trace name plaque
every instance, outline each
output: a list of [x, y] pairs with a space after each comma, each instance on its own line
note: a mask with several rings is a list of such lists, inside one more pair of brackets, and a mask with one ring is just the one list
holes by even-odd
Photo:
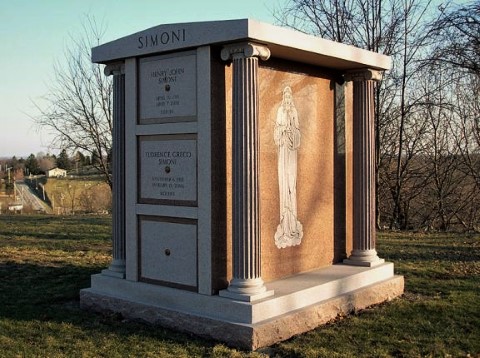
[[182, 117], [176, 120], [185, 121], [192, 120], [191, 117], [196, 115], [197, 102], [196, 97], [196, 55], [190, 53], [189, 55], [173, 56], [165, 56], [140, 59], [139, 70], [139, 104], [140, 124], [159, 123], [169, 122], [171, 117]]
[[162, 200], [177, 201], [196, 202], [197, 198], [197, 142], [195, 138], [190, 137], [179, 139], [179, 135], [159, 135], [155, 136], [147, 136], [141, 137], [139, 142], [140, 184], [140, 202], [145, 202]]

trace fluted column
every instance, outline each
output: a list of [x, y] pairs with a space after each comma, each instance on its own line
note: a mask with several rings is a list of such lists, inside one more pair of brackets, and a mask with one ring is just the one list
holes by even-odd
[[381, 80], [382, 76], [381, 72], [369, 69], [363, 69], [349, 72], [345, 76], [346, 81], [353, 81], [353, 249], [351, 255], [343, 262], [352, 265], [371, 267], [382, 263], [385, 261], [379, 258], [375, 247], [376, 241], [375, 208], [375, 153], [374, 96], [375, 82]]
[[232, 60], [233, 64], [232, 102], [233, 124], [233, 156], [232, 160], [233, 176], [233, 278], [226, 290], [220, 291], [220, 295], [226, 297], [244, 301], [252, 301], [272, 295], [274, 291], [267, 291], [261, 276], [261, 255], [259, 191], [259, 145], [258, 122], [258, 107], [259, 103], [257, 71], [258, 67], [258, 58], [265, 60], [269, 58], [270, 52], [266, 46], [249, 43], [226, 45], [221, 52], [223, 61]]
[[112, 261], [108, 269], [102, 271], [102, 274], [120, 278], [125, 278], [125, 261], [126, 257], [125, 252], [125, 152], [125, 81], [124, 68], [123, 64], [106, 65], [105, 72], [106, 76], [113, 75], [113, 118], [112, 163], [112, 179], [113, 183], [112, 198], [112, 226], [113, 248], [112, 252], [113, 256]]

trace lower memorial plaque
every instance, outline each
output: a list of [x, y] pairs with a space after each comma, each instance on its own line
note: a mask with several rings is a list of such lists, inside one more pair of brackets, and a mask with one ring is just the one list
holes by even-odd
[[197, 200], [197, 143], [195, 135], [157, 135], [153, 136], [144, 136], [139, 139], [140, 187], [140, 196], [139, 201], [143, 203], [169, 201], [182, 202], [186, 205], [194, 205]]
[[197, 261], [196, 257], [197, 249], [197, 226], [195, 221], [189, 220], [180, 220], [177, 222], [169, 222], [159, 218], [142, 216], [139, 223], [140, 231], [140, 254], [141, 259], [140, 268], [140, 276], [142, 281], [175, 286], [193, 290], [197, 287]]

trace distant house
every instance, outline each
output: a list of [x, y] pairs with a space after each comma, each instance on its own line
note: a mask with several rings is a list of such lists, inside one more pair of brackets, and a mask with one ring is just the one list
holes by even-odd
[[46, 171], [46, 177], [58, 177], [56, 178], [62, 177], [66, 177], [67, 173], [67, 171], [56, 167]]

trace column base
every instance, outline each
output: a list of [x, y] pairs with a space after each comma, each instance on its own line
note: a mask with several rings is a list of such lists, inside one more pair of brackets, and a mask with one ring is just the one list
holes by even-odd
[[372, 267], [383, 264], [385, 260], [378, 257], [376, 250], [353, 250], [351, 256], [347, 259], [343, 260], [344, 264], [355, 266]]
[[125, 279], [125, 272], [121, 272], [113, 271], [109, 269], [105, 269], [101, 271], [101, 274], [105, 276], [113, 277], [123, 279]]
[[263, 281], [260, 277], [255, 279], [233, 279], [230, 283], [229, 287], [225, 290], [219, 291], [219, 296], [228, 298], [247, 302], [251, 302], [275, 295], [273, 290], [267, 291]]
[[101, 274], [107, 276], [123, 279], [125, 279], [125, 274], [126, 270], [125, 261], [123, 260], [116, 260], [114, 259], [108, 268], [101, 271]]
[[248, 302], [252, 302], [269, 297], [274, 295], [274, 291], [272, 290], [266, 291], [262, 293], [250, 295], [246, 294], [240, 294], [231, 292], [226, 289], [227, 290], [223, 290], [219, 291], [219, 296], [232, 299], [234, 300]]

